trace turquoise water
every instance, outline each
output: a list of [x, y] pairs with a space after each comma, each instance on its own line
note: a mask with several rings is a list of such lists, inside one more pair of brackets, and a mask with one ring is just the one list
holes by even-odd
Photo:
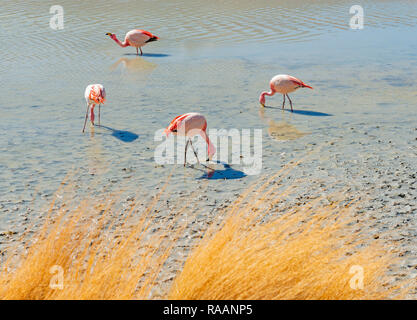
[[[260, 176], [275, 172], [289, 161], [300, 158], [324, 144], [324, 148], [298, 170], [290, 179], [306, 178], [316, 186], [322, 181], [331, 184], [350, 186], [359, 193], [381, 183], [392, 170], [394, 176], [402, 161], [410, 198], [408, 212], [416, 210], [415, 190], [408, 174], [417, 171], [416, 132], [417, 40], [417, 1], [363, 1], [365, 24], [364, 30], [350, 30], [349, 25], [351, 1], [230, 1], [118, 1], [66, 1], [64, 5], [64, 30], [52, 30], [49, 26], [49, 5], [41, 1], [4, 2], [0, 9], [0, 113], [0, 230], [16, 229], [26, 217], [35, 219], [41, 208], [51, 201], [55, 191], [68, 172], [75, 172], [74, 185], [81, 195], [86, 191], [97, 195], [122, 188], [132, 193], [152, 194], [175, 167], [170, 183], [174, 197], [185, 196], [203, 183], [207, 188], [207, 205], [212, 205], [234, 197]], [[157, 166], [154, 161], [155, 131], [167, 126], [174, 117], [185, 112], [201, 112], [207, 117], [209, 128], [263, 129], [263, 168], [259, 176], [245, 176], [241, 165], [225, 166], [213, 163], [218, 172], [209, 177], [203, 168], [184, 168], [180, 165]], [[300, 90], [291, 95], [296, 112], [280, 111], [281, 97], [268, 98], [267, 103], [271, 108], [260, 109], [258, 98], [261, 91], [268, 89], [269, 78], [280, 73], [294, 75], [314, 87], [314, 91]], [[107, 103], [102, 109], [102, 126], [81, 133], [85, 109], [84, 90], [89, 83], [102, 83], [107, 90]], [[159, 36], [160, 41], [144, 46], [144, 57], [135, 57], [135, 48], [120, 48], [104, 34], [112, 31], [122, 40], [126, 31], [134, 28], [143, 28]], [[267, 132], [270, 122], [285, 123], [306, 134], [296, 140], [276, 140]], [[375, 187], [370, 195], [374, 200], [385, 196]], [[390, 204], [377, 207], [391, 210]], [[379, 176], [373, 169], [385, 171]]]

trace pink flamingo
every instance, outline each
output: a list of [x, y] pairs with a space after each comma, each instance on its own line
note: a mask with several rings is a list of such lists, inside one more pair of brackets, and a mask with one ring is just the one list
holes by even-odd
[[106, 33], [106, 35], [110, 36], [110, 38], [114, 40], [119, 46], [124, 47], [130, 46], [135, 47], [136, 47], [137, 55], [139, 55], [138, 50], [139, 47], [142, 56], [143, 54], [141, 47], [145, 45], [150, 42], [156, 41], [160, 38], [147, 31], [138, 29], [134, 29], [126, 33], [125, 38], [123, 43], [119, 40], [117, 38], [115, 34], [110, 33]]
[[285, 97], [287, 97], [290, 103], [291, 107], [291, 111], [293, 111], [292, 102], [288, 94], [300, 88], [308, 88], [313, 89], [311, 86], [307, 85], [300, 80], [292, 76], [286, 75], [276, 75], [271, 79], [270, 83], [270, 87], [271, 91], [269, 92], [262, 92], [259, 98], [259, 101], [262, 106], [265, 107], [265, 95], [272, 96], [276, 93], [280, 93], [283, 94], [283, 103], [282, 107], [284, 110], [285, 102]]
[[207, 161], [211, 160], [212, 156], [215, 154], [216, 150], [215, 146], [210, 141], [206, 132], [207, 126], [207, 122], [204, 116], [198, 113], [187, 113], [176, 117], [172, 120], [170, 124], [164, 131], [168, 137], [170, 133], [177, 135], [185, 136], [188, 138], [186, 144], [185, 148], [184, 163], [184, 167], [186, 164], [186, 156], [187, 152], [188, 144], [190, 144], [193, 150], [199, 164], [200, 164], [197, 154], [192, 144], [191, 138], [199, 133], [206, 142], [208, 147], [207, 151], [208, 155]]
[[103, 85], [99, 84], [90, 84], [92, 85], [88, 85], [85, 91], [85, 97], [87, 105], [87, 109], [85, 119], [84, 126], [82, 131], [84, 134], [86, 124], [88, 117], [88, 112], [91, 105], [91, 110], [90, 119], [93, 126], [94, 124], [94, 118], [95, 120], [94, 109], [95, 105], [98, 104], [99, 106], [99, 126], [100, 124], [100, 112], [101, 104], [104, 104], [106, 95], [105, 89], [104, 89]]

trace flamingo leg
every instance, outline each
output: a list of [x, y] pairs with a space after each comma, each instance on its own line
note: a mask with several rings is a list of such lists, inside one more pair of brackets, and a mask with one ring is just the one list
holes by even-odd
[[141, 47], [139, 48], [141, 52], [141, 57], [143, 54]]
[[94, 121], [95, 117], [94, 110], [95, 104], [93, 104], [91, 108], [90, 115], [90, 120], [93, 126], [94, 126]]
[[137, 55], [139, 55], [138, 48], [139, 47], [136, 47]]
[[190, 141], [189, 138], [186, 143], [185, 149], [184, 160], [184, 168], [186, 165], [186, 158], [188, 145]]
[[290, 103], [291, 108], [291, 112], [293, 112], [293, 109], [292, 102], [289, 96], [288, 95], [287, 93], [286, 95]]
[[190, 144], [193, 150], [195, 156], [197, 160], [198, 164], [200, 164], [198, 157], [198, 156], [195, 149], [194, 148], [191, 140], [190, 139]]
[[101, 104], [99, 104], [99, 108], [98, 119], [98, 124], [100, 127], [100, 114]]
[[283, 96], [283, 100], [282, 109], [284, 109], [285, 103], [285, 93]]
[[89, 106], [90, 106], [87, 102], [87, 108], [86, 113], [85, 120], [82, 132], [84, 133], [86, 124], [88, 117], [88, 116]]

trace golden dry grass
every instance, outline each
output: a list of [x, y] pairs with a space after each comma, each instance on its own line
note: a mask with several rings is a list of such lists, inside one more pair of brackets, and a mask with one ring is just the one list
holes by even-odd
[[[321, 210], [305, 222], [305, 215], [309, 210], [286, 214], [265, 224], [253, 224], [254, 217], [244, 217], [240, 215], [228, 218], [222, 228], [202, 241], [187, 260], [183, 269], [173, 285], [168, 298], [175, 299], [347, 299], [384, 299], [392, 296], [394, 290], [383, 287], [389, 280], [385, 273], [392, 257], [372, 243], [360, 248], [362, 241], [356, 239], [357, 234], [342, 232], [347, 223], [335, 220], [335, 215], [340, 218], [338, 214], [343, 214], [345, 210], [328, 206], [318, 209]], [[357, 266], [363, 270], [363, 290], [358, 288], [359, 283], [350, 284], [355, 273]]]
[[[212, 224], [185, 262], [183, 268], [162, 297], [173, 299], [383, 299], [403, 296], [405, 289], [385, 285], [390, 281], [387, 272], [393, 257], [379, 246], [354, 231], [349, 225], [350, 209], [337, 202], [321, 206], [319, 200], [292, 209], [285, 213], [275, 211], [274, 205], [290, 192], [291, 188], [277, 196], [277, 187], [270, 185], [275, 176], [262, 184], [255, 185], [241, 196], [231, 207], [217, 212], [224, 220]], [[167, 261], [187, 225], [178, 221], [184, 213], [184, 207], [169, 213], [173, 217], [158, 231], [149, 232], [156, 223], [154, 208], [162, 191], [147, 208], [138, 213], [134, 204], [117, 227], [109, 214], [115, 207], [115, 200], [97, 202], [85, 201], [75, 208], [62, 205], [57, 208], [52, 205], [43, 227], [34, 235], [30, 248], [16, 255], [9, 254], [9, 258], [1, 264], [0, 277], [0, 299], [145, 299], [154, 298], [152, 292], [163, 275]], [[364, 272], [363, 290], [351, 288], [350, 283], [353, 276], [349, 271], [352, 266], [360, 266]], [[63, 289], [51, 288], [57, 278], [56, 269], [50, 269], [54, 266], [59, 266], [63, 272]], [[139, 219], [131, 220], [139, 214]]]
[[[154, 217], [152, 211], [158, 196], [142, 213], [133, 226], [130, 222], [135, 208], [133, 204], [122, 223], [116, 227], [109, 213], [115, 206], [114, 200], [95, 203], [84, 201], [77, 207], [70, 209], [64, 204], [57, 208], [52, 205], [43, 227], [36, 234], [29, 249], [16, 256], [11, 256], [1, 265], [0, 276], [0, 299], [7, 299], [147, 299], [161, 267], [169, 254], [178, 233], [182, 231], [181, 227], [173, 231], [170, 237], [160, 232], [150, 234], [149, 230]], [[58, 273], [54, 266], [63, 271], [63, 289], [55, 288]], [[173, 219], [171, 225], [167, 225], [167, 231], [177, 222]]]

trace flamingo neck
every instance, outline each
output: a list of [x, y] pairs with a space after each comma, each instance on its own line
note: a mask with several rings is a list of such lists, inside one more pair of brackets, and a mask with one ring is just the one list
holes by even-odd
[[262, 92], [259, 98], [259, 102], [263, 105], [265, 104], [265, 95], [271, 96], [275, 94], [275, 92], [272, 88], [271, 91], [267, 92], [266, 91]]
[[205, 131], [203, 130], [201, 133], [201, 135], [205, 140], [207, 144], [208, 148], [208, 154], [209, 160], [215, 154], [216, 150], [215, 146], [213, 145]]
[[269, 96], [273, 96], [275, 93], [276, 92], [272, 90], [268, 92], [262, 92], [261, 96], [264, 97], [265, 95]]
[[118, 40], [116, 36], [113, 38], [115, 39], [111, 38], [121, 47], [125, 47], [129, 46], [129, 44], [126, 40], [122, 43], [119, 39]]

